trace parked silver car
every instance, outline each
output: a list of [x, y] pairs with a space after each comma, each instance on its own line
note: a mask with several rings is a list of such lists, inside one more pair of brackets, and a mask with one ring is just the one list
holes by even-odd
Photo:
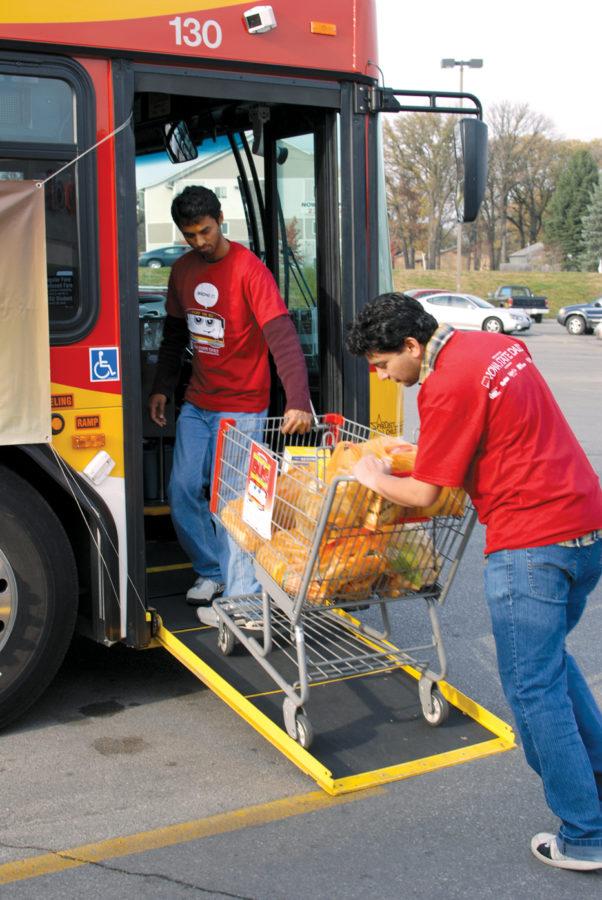
[[138, 263], [139, 267], [159, 268], [164, 267], [171, 267], [181, 256], [190, 251], [191, 248], [185, 244], [178, 244], [153, 249], [140, 254], [138, 258]]
[[449, 324], [457, 328], [467, 330], [481, 330], [497, 333], [506, 333], [526, 331], [531, 327], [531, 320], [529, 316], [522, 312], [494, 306], [487, 301], [475, 295], [456, 293], [438, 293], [425, 296], [415, 297], [419, 303], [441, 323]]

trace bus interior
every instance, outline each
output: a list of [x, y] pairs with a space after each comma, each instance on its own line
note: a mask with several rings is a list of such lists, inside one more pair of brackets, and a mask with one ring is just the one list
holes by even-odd
[[[173, 457], [176, 421], [191, 371], [189, 350], [184, 355], [179, 382], [166, 410], [167, 425], [161, 429], [149, 419], [148, 406], [163, 329], [169, 264], [160, 266], [152, 251], [185, 243], [170, 216], [171, 199], [187, 185], [200, 183], [217, 193], [224, 215], [224, 235], [250, 248], [272, 271], [299, 335], [307, 366], [312, 402], [317, 412], [327, 411], [340, 401], [340, 376], [332, 378], [333, 371], [340, 371], [340, 309], [337, 295], [338, 277], [332, 270], [332, 261], [339, 265], [337, 154], [331, 151], [337, 140], [337, 113], [328, 109], [251, 99], [195, 97], [155, 92], [138, 92], [133, 99], [136, 167], [137, 251], [145, 254], [145, 264], [138, 267], [138, 292], [144, 512], [148, 602], [153, 602], [164, 590], [174, 595], [179, 578], [183, 594], [194, 576], [176, 541], [169, 517], [167, 490]], [[273, 370], [270, 415], [281, 415], [284, 408], [283, 390]], [[339, 321], [338, 328], [327, 327], [334, 319]]]

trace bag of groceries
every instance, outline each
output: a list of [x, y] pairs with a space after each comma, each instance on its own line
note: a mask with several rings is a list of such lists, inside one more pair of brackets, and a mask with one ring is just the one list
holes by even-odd
[[444, 488], [434, 505], [427, 508], [401, 507], [381, 497], [353, 480], [338, 483], [315, 561], [309, 574], [307, 569], [328, 488], [338, 476], [351, 476], [355, 463], [368, 453], [390, 461], [392, 473], [401, 477], [413, 471], [417, 448], [399, 437], [380, 436], [361, 443], [339, 441], [324, 468], [324, 482], [309, 470], [291, 464], [277, 478], [272, 519], [273, 537], [266, 541], [242, 520], [243, 497], [239, 497], [222, 507], [220, 518], [229, 533], [243, 548], [255, 556], [257, 562], [291, 598], [298, 596], [304, 576], [308, 577], [306, 600], [313, 604], [329, 605], [336, 601], [365, 599], [376, 593], [383, 597], [397, 597], [436, 584], [443, 564], [423, 521], [434, 516], [463, 514], [466, 497], [461, 489]]
[[375, 588], [382, 596], [397, 597], [409, 591], [418, 591], [436, 584], [442, 568], [442, 559], [436, 551], [433, 541], [423, 525], [416, 523], [407, 523], [388, 529], [384, 529], [382, 533], [385, 540], [386, 574]]
[[[364, 532], [332, 540], [323, 537], [309, 577], [307, 596], [309, 602], [315, 604], [329, 604], [334, 598], [353, 599], [364, 599], [369, 596], [376, 581], [386, 570], [387, 560], [383, 552], [382, 537]], [[281, 587], [292, 597], [298, 595], [309, 562], [311, 543], [301, 531], [295, 530], [279, 532], [259, 549], [255, 559], [274, 580]]]
[[[339, 527], [364, 527], [372, 530], [385, 526], [413, 519], [430, 518], [434, 516], [463, 516], [466, 499], [463, 489], [444, 487], [434, 504], [428, 507], [402, 507], [355, 483], [342, 483], [337, 488], [337, 495], [328, 521]], [[410, 475], [414, 467], [418, 447], [399, 438], [387, 436], [379, 436], [361, 443], [342, 441], [337, 444], [326, 466], [325, 480], [328, 485], [337, 477], [351, 475], [354, 466], [364, 455], [373, 455], [381, 459], [387, 459], [391, 464], [391, 474], [401, 477]]]
[[288, 530], [299, 527], [298, 520], [308, 518], [305, 510], [312, 497], [318, 497], [317, 509], [319, 510], [325, 492], [322, 483], [310, 472], [300, 467], [289, 466], [288, 470], [277, 477], [272, 521], [277, 528]]
[[224, 526], [234, 540], [244, 549], [253, 554], [259, 549], [264, 540], [260, 535], [243, 520], [242, 516], [244, 497], [238, 497], [228, 502], [222, 509], [220, 514], [220, 518]]
[[[383, 597], [397, 597], [409, 591], [417, 591], [436, 582], [441, 568], [441, 560], [423, 526], [412, 524], [402, 524], [372, 532], [366, 529], [351, 531], [333, 539], [325, 532], [309, 577], [306, 597], [310, 604], [330, 605], [334, 601], [365, 600], [376, 591]], [[312, 544], [300, 530], [279, 531], [270, 541], [263, 542], [256, 555], [256, 560], [282, 589], [293, 598], [298, 595], [309, 561]]]

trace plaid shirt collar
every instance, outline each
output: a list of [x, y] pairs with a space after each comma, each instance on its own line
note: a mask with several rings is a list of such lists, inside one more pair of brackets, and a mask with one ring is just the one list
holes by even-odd
[[451, 326], [446, 324], [440, 324], [425, 347], [419, 378], [419, 383], [422, 384], [434, 369], [436, 360], [439, 353], [455, 333], [455, 329]]

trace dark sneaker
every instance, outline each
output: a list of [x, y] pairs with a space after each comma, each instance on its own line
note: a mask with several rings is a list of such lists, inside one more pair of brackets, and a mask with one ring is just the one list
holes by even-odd
[[531, 842], [531, 849], [534, 856], [540, 861], [547, 865], [560, 868], [578, 871], [587, 871], [602, 870], [602, 861], [581, 859], [565, 855], [558, 848], [556, 835], [548, 833], [538, 833], [533, 838]]
[[219, 596], [224, 591], [224, 584], [200, 575], [193, 585], [188, 591], [186, 595], [186, 603], [197, 606], [210, 603], [214, 597]]

